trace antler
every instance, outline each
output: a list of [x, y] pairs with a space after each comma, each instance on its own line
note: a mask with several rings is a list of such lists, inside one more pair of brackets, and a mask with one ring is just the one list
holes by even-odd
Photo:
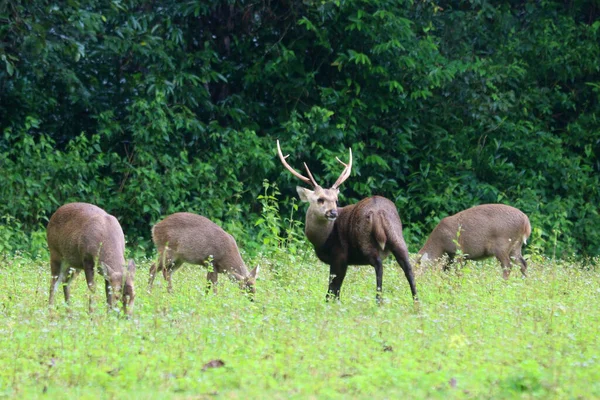
[[345, 166], [345, 167], [341, 174], [332, 187], [332, 189], [336, 189], [346, 180], [347, 180], [351, 173], [352, 163], [352, 151], [350, 147], [349, 149], [349, 160], [348, 164], [347, 164], [342, 161], [337, 157], [336, 156], [336, 160]]
[[[303, 163], [309, 177], [308, 178], [302, 175], [293, 169], [285, 160], [289, 155], [283, 156], [278, 139], [277, 144], [278, 154], [281, 161], [285, 168], [289, 171], [295, 176], [306, 183], [311, 185], [316, 188], [316, 187], [320, 187], [316, 182], [309, 169], [306, 163]], [[344, 181], [348, 179], [351, 173], [352, 163], [352, 151], [350, 147], [349, 152], [349, 160], [348, 165], [342, 161], [336, 156], [336, 160], [341, 163], [345, 167], [341, 174], [334, 184], [330, 189], [337, 189]]]
[[277, 140], [278, 155], [281, 161], [285, 168], [289, 171], [296, 177], [306, 183], [316, 188], [319, 187], [311, 173], [306, 163], [304, 163], [305, 168], [310, 178], [308, 178], [302, 175], [292, 168], [285, 160], [290, 155], [283, 156], [282, 152], [280, 147], [279, 140]]

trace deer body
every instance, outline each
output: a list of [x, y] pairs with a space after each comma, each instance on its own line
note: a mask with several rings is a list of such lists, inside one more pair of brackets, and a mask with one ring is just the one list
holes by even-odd
[[466, 259], [479, 260], [494, 256], [501, 262], [505, 280], [509, 276], [513, 260], [518, 260], [521, 264], [521, 274], [526, 277], [527, 264], [521, 253], [521, 248], [526, 242], [531, 233], [531, 227], [528, 217], [522, 212], [516, 208], [500, 204], [485, 204], [470, 208], [443, 219], [434, 229], [423, 247], [419, 252], [419, 257], [423, 261], [440, 259], [446, 253], [451, 261], [459, 249]]
[[327, 190], [318, 185], [305, 165], [309, 178], [303, 176], [288, 165], [277, 141], [279, 157], [285, 167], [295, 176], [314, 187], [314, 191], [297, 186], [298, 193], [302, 201], [309, 202], [305, 223], [305, 234], [314, 247], [317, 257], [325, 263], [330, 265], [330, 279], [328, 295], [339, 299], [341, 287], [349, 265], [372, 265], [376, 270], [377, 300], [381, 300], [383, 268], [383, 260], [392, 252], [403, 270], [408, 281], [413, 298], [416, 300], [417, 296], [414, 278], [408, 255], [408, 251], [402, 235], [402, 224], [394, 203], [383, 197], [375, 196], [364, 199], [353, 205], [337, 208], [338, 191], [337, 187], [350, 176], [352, 157], [351, 151], [349, 164], [342, 163], [346, 167], [334, 185]]
[[218, 279], [218, 273], [228, 273], [241, 283], [245, 288], [253, 292], [255, 281], [258, 271], [258, 266], [249, 272], [241, 257], [237, 244], [234, 238], [220, 227], [205, 217], [191, 213], [179, 212], [168, 216], [154, 226], [152, 230], [152, 236], [159, 253], [158, 261], [151, 266], [150, 273], [149, 286], [151, 290], [156, 273], [162, 271], [165, 278], [168, 282], [168, 291], [172, 292], [172, 274], [184, 263], [203, 265], [212, 258], [213, 269], [209, 271], [207, 277], [208, 283], [214, 287]]
[[[123, 303], [123, 308], [126, 314], [131, 314], [134, 302], [134, 283], [135, 265], [131, 259], [127, 265], [124, 258], [125, 246], [125, 238], [121, 227], [116, 218], [95, 205], [84, 203], [70, 203], [62, 206], [51, 216], [47, 229], [47, 242], [49, 247], [52, 279], [50, 288], [49, 303], [53, 306], [55, 293], [62, 282], [66, 303], [70, 298], [70, 283], [80, 270], [84, 271], [88, 287], [93, 294], [95, 290], [94, 273], [95, 267], [104, 278], [108, 307], [112, 308], [120, 298]], [[92, 308], [92, 300], [90, 296], [90, 311]]]
[[[339, 258], [344, 258], [349, 265], [366, 265], [371, 264], [371, 258], [368, 254], [372, 251], [374, 245], [382, 259], [388, 256], [390, 252], [389, 246], [385, 246], [387, 238], [384, 231], [374, 231], [373, 226], [374, 219], [378, 224], [383, 224], [388, 218], [399, 219], [398, 215], [393, 204], [387, 199], [379, 196], [364, 199], [356, 204], [338, 208], [336, 221], [327, 221], [325, 226], [321, 226], [309, 211], [307, 215], [305, 225], [305, 234], [314, 247], [317, 255], [321, 261], [329, 264], [334, 262]], [[384, 205], [389, 208], [390, 203], [394, 211], [388, 214], [385, 209], [380, 211], [377, 207]], [[367, 229], [360, 229], [366, 225]]]

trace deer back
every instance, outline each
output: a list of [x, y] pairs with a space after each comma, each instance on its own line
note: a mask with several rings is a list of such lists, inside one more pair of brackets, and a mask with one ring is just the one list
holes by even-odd
[[174, 259], [193, 264], [202, 264], [212, 257], [214, 264], [219, 270], [218, 272], [237, 272], [247, 276], [248, 271], [242, 259], [235, 239], [216, 224], [205, 217], [192, 213], [183, 212], [170, 215], [155, 225], [153, 229], [153, 240], [160, 253], [167, 246], [171, 249]]
[[84, 203], [69, 203], [59, 208], [50, 219], [47, 230], [48, 244], [51, 252], [55, 252], [62, 259], [74, 267], [82, 268], [84, 258], [90, 257], [107, 265], [116, 270], [121, 270], [125, 263], [124, 253], [125, 249], [125, 238], [121, 227], [116, 218], [95, 205]]
[[492, 255], [492, 247], [505, 246], [507, 250], [515, 246], [525, 243], [531, 232], [531, 228], [528, 217], [521, 211], [513, 207], [501, 204], [484, 204], [464, 210], [454, 215], [444, 218], [433, 231], [420, 253], [427, 253], [430, 258], [438, 258], [444, 253], [456, 253], [458, 245], [462, 251], [471, 258], [477, 258]]

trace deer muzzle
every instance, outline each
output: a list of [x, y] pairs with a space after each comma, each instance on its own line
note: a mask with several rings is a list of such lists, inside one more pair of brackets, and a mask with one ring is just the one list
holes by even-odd
[[337, 218], [338, 214], [337, 210], [335, 209], [331, 209], [333, 210], [329, 210], [325, 213], [325, 217], [330, 220], [333, 221]]

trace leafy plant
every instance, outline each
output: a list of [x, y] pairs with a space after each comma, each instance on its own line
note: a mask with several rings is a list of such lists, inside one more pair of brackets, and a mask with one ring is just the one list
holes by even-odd
[[259, 228], [258, 234], [258, 238], [265, 246], [273, 251], [276, 249], [285, 249], [293, 255], [297, 253], [300, 245], [305, 244], [301, 239], [300, 226], [300, 222], [294, 219], [294, 214], [298, 209], [297, 205], [294, 200], [292, 207], [290, 216], [282, 219], [280, 215], [279, 201], [277, 196], [281, 194], [278, 189], [276, 183], [270, 183], [266, 178], [263, 182], [264, 193], [257, 197], [262, 206], [261, 217], [255, 222], [255, 226]]

